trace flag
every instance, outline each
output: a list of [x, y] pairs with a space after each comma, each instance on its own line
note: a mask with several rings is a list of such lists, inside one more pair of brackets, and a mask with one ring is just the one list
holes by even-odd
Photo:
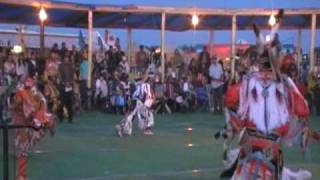
[[104, 35], [105, 39], [105, 43], [108, 44], [109, 33], [108, 30], [105, 30], [105, 34]]
[[78, 44], [79, 42], [79, 47], [81, 51], [84, 51], [85, 50], [87, 46], [82, 32], [80, 29], [79, 34], [79, 40]]
[[98, 44], [100, 48], [100, 49], [104, 50], [108, 49], [107, 45], [106, 44], [101, 36], [99, 32], [96, 32], [98, 43]]

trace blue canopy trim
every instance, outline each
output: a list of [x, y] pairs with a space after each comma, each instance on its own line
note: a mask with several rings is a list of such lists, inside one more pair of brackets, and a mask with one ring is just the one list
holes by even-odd
[[[94, 10], [100, 5], [86, 5], [74, 3], [67, 3], [77, 7], [84, 7], [85, 10], [64, 9], [54, 8], [47, 9], [48, 17], [47, 25], [54, 27], [66, 27], [87, 28], [88, 20], [88, 10], [93, 10], [93, 26], [97, 28], [114, 28], [149, 29], [161, 29], [161, 13], [121, 12], [108, 12], [98, 11]], [[31, 25], [39, 25], [38, 13], [39, 9], [33, 6], [24, 4], [13, 4], [6, 2], [0, 2], [0, 23], [26, 24]], [[200, 15], [199, 16], [200, 21], [196, 28], [198, 30], [231, 30], [232, 22], [232, 17], [227, 15]], [[166, 30], [181, 31], [191, 30], [194, 28], [191, 23], [191, 15], [187, 14], [170, 13], [166, 15]], [[310, 29], [311, 25], [311, 15], [286, 15], [281, 25], [281, 29]], [[252, 24], [255, 23], [263, 29], [269, 28], [268, 23], [269, 16], [243, 15], [239, 15], [237, 18], [237, 28], [240, 30], [252, 29]], [[109, 6], [124, 9], [136, 9], [139, 7], [132, 5], [127, 6]], [[320, 28], [320, 18], [317, 18], [317, 28]], [[53, 3], [62, 4], [58, 2], [50, 2]]]

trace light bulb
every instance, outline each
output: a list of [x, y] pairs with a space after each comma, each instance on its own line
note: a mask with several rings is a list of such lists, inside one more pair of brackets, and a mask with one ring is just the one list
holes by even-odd
[[199, 22], [199, 19], [197, 15], [195, 13], [192, 17], [192, 24], [193, 26], [197, 26]]
[[276, 23], [276, 19], [274, 15], [275, 14], [271, 14], [270, 18], [269, 19], [269, 25], [274, 26]]
[[47, 14], [44, 8], [41, 8], [39, 12], [39, 18], [43, 23], [43, 21], [47, 20]]
[[12, 51], [14, 54], [18, 54], [22, 52], [22, 47], [19, 45], [15, 45], [12, 50]]

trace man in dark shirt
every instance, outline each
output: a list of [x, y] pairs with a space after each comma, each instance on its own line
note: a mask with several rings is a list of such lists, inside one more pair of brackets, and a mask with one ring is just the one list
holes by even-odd
[[28, 76], [29, 77], [34, 78], [36, 76], [37, 72], [37, 68], [38, 66], [36, 60], [35, 54], [32, 51], [30, 58], [27, 62]]
[[61, 103], [58, 110], [58, 117], [61, 122], [63, 121], [64, 117], [64, 107], [65, 107], [68, 113], [68, 122], [71, 123], [72, 123], [73, 117], [73, 91], [73, 78], [74, 72], [72, 63], [70, 62], [70, 58], [67, 56], [65, 56], [63, 63], [60, 64], [60, 72], [61, 84], [59, 90], [60, 88], [60, 101]]
[[70, 60], [69, 56], [65, 56], [64, 59], [64, 60], [60, 65], [60, 77], [62, 82], [64, 83], [69, 82], [73, 82], [74, 72], [74, 70], [72, 62]]
[[111, 46], [110, 47], [108, 53], [108, 59], [109, 57], [107, 64], [108, 62], [108, 70], [110, 74], [114, 74], [113, 73], [116, 69], [117, 68], [117, 64], [118, 60], [117, 59], [117, 52], [115, 48]]
[[140, 51], [136, 53], [136, 65], [137, 71], [142, 73], [147, 69], [148, 65], [148, 61], [147, 54], [144, 50], [144, 46], [142, 45], [140, 45]]
[[61, 43], [61, 48], [59, 52], [59, 54], [62, 60], [64, 57], [65, 57], [68, 51], [67, 46], [66, 48], [66, 43], [64, 42]]
[[208, 80], [208, 82], [210, 82], [209, 79], [210, 81], [208, 74], [208, 68], [210, 65], [210, 55], [208, 51], [208, 48], [205, 46], [204, 45], [203, 49], [202, 53], [201, 51], [198, 57], [198, 68], [199, 72], [203, 74]]

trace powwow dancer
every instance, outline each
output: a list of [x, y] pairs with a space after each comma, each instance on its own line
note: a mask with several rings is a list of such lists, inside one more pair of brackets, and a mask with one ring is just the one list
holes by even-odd
[[44, 88], [44, 95], [47, 101], [48, 112], [52, 113], [56, 114], [58, 110], [58, 106], [60, 105], [59, 96], [59, 91], [56, 87], [54, 83], [50, 80], [48, 80], [45, 85]]
[[[283, 156], [281, 146], [286, 139], [297, 126], [293, 127], [293, 124], [299, 124], [305, 127], [309, 113], [308, 105], [291, 78], [281, 74], [278, 68], [279, 64], [278, 49], [279, 42], [275, 33], [276, 29], [273, 28], [271, 41], [268, 43], [264, 42], [258, 28], [254, 26], [255, 33], [257, 37], [257, 61], [260, 66], [259, 72], [247, 74], [239, 83], [232, 86], [227, 90], [225, 97], [225, 105], [227, 110], [228, 126], [232, 131], [232, 136], [240, 136], [240, 148], [226, 152], [227, 161], [229, 166], [227, 170], [222, 173], [221, 177], [232, 177], [233, 180], [259, 179], [268, 180], [276, 180], [280, 179], [284, 180], [295, 179], [299, 180], [311, 178], [311, 174], [307, 171], [302, 171], [294, 172], [283, 166]], [[283, 11], [281, 9], [277, 17], [278, 21], [274, 28], [278, 28]]]
[[28, 152], [32, 146], [33, 146], [37, 143], [44, 137], [48, 130], [50, 131], [51, 135], [53, 135], [55, 126], [55, 117], [47, 112], [47, 106], [46, 101], [44, 97], [40, 91], [36, 88], [33, 79], [28, 78], [25, 83], [26, 84], [19, 85], [16, 91], [12, 108], [12, 120], [15, 125], [24, 125], [29, 126], [34, 128], [31, 129], [27, 128], [17, 129], [15, 132], [16, 161], [17, 168], [16, 171], [16, 180], [23, 180], [27, 179], [27, 160]]
[[148, 78], [143, 82], [141, 82], [141, 79], [137, 79], [137, 82], [136, 89], [133, 95], [133, 100], [137, 101], [135, 102], [135, 108], [129, 113], [125, 115], [125, 116], [116, 127], [117, 135], [121, 137], [125, 135], [129, 137], [132, 133], [132, 124], [134, 120], [136, 120], [139, 128], [143, 130], [144, 135], [153, 135], [152, 128], [154, 125], [154, 116], [152, 110], [150, 109], [152, 105], [154, 100], [152, 91], [149, 82], [150, 77], [146, 77]]

